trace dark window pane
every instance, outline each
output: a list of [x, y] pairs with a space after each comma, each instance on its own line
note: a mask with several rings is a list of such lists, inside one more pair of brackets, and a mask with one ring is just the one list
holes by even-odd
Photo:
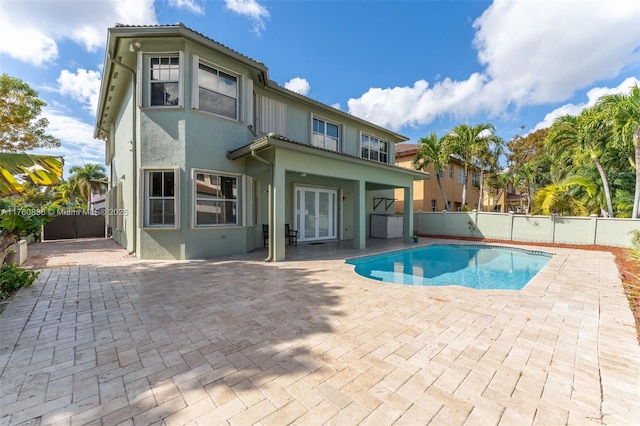
[[206, 111], [208, 112], [217, 113], [218, 103], [218, 94], [212, 91], [201, 88], [199, 90], [199, 106], [200, 110]]
[[163, 200], [154, 199], [149, 201], [150, 210], [149, 219], [149, 225], [160, 225], [164, 224], [163, 221]]
[[152, 197], [162, 197], [162, 172], [151, 172], [149, 179], [149, 195]]
[[218, 202], [212, 201], [198, 201], [196, 205], [196, 221], [197, 225], [213, 225], [219, 223], [218, 219], [220, 211], [220, 207]]
[[331, 124], [327, 124], [327, 135], [328, 135], [334, 138], [338, 138], [338, 126]]
[[171, 197], [175, 196], [174, 195], [174, 172], [163, 172], [164, 174], [164, 196]]
[[164, 200], [164, 225], [173, 225], [175, 221], [174, 200]]
[[222, 204], [222, 215], [220, 223], [229, 224], [237, 224], [236, 217], [237, 217], [236, 210], [236, 201], [225, 201], [220, 204]]
[[219, 107], [218, 114], [227, 117], [235, 119], [236, 117], [236, 99], [228, 97], [229, 96], [219, 95], [218, 102], [219, 100]]

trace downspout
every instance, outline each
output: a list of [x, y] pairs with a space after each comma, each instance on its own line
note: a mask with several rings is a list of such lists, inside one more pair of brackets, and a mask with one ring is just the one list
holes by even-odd
[[134, 251], [137, 255], [138, 250], [137, 243], [137, 236], [139, 224], [137, 214], [138, 210], [137, 206], [139, 201], [137, 195], [138, 188], [137, 157], [136, 153], [137, 153], [137, 96], [136, 75], [136, 71], [132, 68], [112, 58], [110, 53], [107, 54], [107, 59], [112, 63], [120, 66], [131, 72], [132, 78], [132, 107], [133, 112], [132, 117], [132, 143], [133, 177], [133, 201], [132, 216], [135, 223], [133, 235], [133, 245]]
[[268, 199], [268, 224], [269, 228], [268, 245], [268, 257], [264, 260], [268, 262], [272, 262], [274, 258], [273, 254], [274, 250], [273, 238], [275, 230], [275, 225], [273, 215], [273, 184], [274, 178], [273, 171], [273, 167], [272, 163], [261, 157], [257, 155], [256, 150], [251, 150], [251, 156], [255, 159], [263, 163], [267, 164], [269, 170], [270, 182], [269, 180], [268, 191], [269, 194]]

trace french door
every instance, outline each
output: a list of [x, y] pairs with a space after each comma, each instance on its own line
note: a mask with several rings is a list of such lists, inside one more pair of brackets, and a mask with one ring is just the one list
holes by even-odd
[[296, 186], [295, 194], [296, 218], [296, 226], [299, 231], [298, 236], [298, 242], [311, 241], [329, 239], [335, 239], [337, 234], [337, 190], [324, 188]]

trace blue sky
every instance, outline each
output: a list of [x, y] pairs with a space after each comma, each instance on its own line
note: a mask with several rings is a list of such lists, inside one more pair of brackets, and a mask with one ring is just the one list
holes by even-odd
[[576, 114], [605, 93], [625, 92], [640, 80], [640, 1], [622, 0], [370, 1], [163, 0], [1, 0], [0, 5], [0, 71], [28, 82], [48, 104], [44, 114], [50, 121], [49, 132], [63, 141], [60, 149], [43, 153], [64, 155], [66, 166], [104, 161], [103, 141], [93, 140], [93, 129], [108, 27], [118, 24], [171, 24], [179, 22], [268, 66], [271, 79], [290, 89], [403, 134], [413, 142], [433, 132], [443, 135], [457, 124], [491, 122], [505, 140], [551, 124], [553, 118], [567, 113]]

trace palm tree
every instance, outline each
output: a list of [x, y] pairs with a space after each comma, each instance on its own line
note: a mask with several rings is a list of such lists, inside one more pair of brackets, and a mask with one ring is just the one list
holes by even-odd
[[595, 166], [601, 179], [609, 218], [614, 216], [609, 180], [600, 160], [611, 134], [610, 126], [601, 108], [587, 108], [578, 116], [567, 115], [556, 118], [550, 130], [546, 140], [547, 145], [555, 155], [556, 162], [564, 163], [561, 159], [568, 154], [580, 165], [580, 158], [582, 154], [586, 155]]
[[499, 168], [499, 159], [503, 152], [503, 140], [496, 136], [492, 139], [483, 141], [478, 147], [475, 159], [475, 166], [480, 170], [479, 183], [479, 194], [478, 207], [481, 212], [484, 198], [485, 173], [496, 173]]
[[455, 155], [463, 164], [464, 168], [464, 181], [462, 193], [462, 203], [463, 209], [466, 204], [466, 191], [468, 180], [468, 174], [470, 166], [474, 163], [474, 159], [487, 143], [496, 139], [494, 126], [488, 123], [485, 123], [474, 126], [470, 126], [465, 124], [461, 124], [453, 128], [450, 133], [443, 137], [441, 141], [443, 154], [446, 159], [451, 155]]
[[95, 189], [99, 191], [106, 183], [105, 167], [99, 164], [88, 163], [83, 166], [73, 166], [68, 170], [71, 174], [70, 179], [74, 179], [76, 180], [82, 197], [87, 200], [88, 209], [90, 209], [91, 195]]
[[612, 114], [613, 120], [613, 129], [616, 140], [622, 144], [626, 144], [631, 143], [634, 148], [635, 160], [635, 168], [636, 176], [634, 201], [632, 213], [632, 218], [639, 218], [640, 202], [640, 87], [636, 84], [631, 89], [629, 95], [619, 94], [606, 95], [600, 98], [597, 105], [600, 105]]
[[548, 215], [555, 213], [562, 215], [572, 215], [585, 216], [590, 213], [587, 205], [590, 198], [594, 196], [597, 191], [597, 187], [590, 179], [578, 176], [572, 176], [555, 183], [553, 183], [542, 188], [537, 192], [534, 203], [535, 208], [537, 212]]
[[440, 172], [448, 163], [442, 155], [442, 149], [441, 140], [437, 137], [436, 133], [432, 133], [426, 138], [420, 138], [418, 142], [418, 149], [413, 162], [415, 169], [424, 171], [429, 164], [433, 164], [437, 182], [443, 198], [445, 208], [448, 212], [450, 210], [448, 201], [441, 181]]
[[80, 193], [80, 190], [78, 185], [78, 181], [71, 178], [67, 180], [54, 187], [54, 192], [56, 199], [56, 204], [60, 204], [66, 206], [74, 205]]

